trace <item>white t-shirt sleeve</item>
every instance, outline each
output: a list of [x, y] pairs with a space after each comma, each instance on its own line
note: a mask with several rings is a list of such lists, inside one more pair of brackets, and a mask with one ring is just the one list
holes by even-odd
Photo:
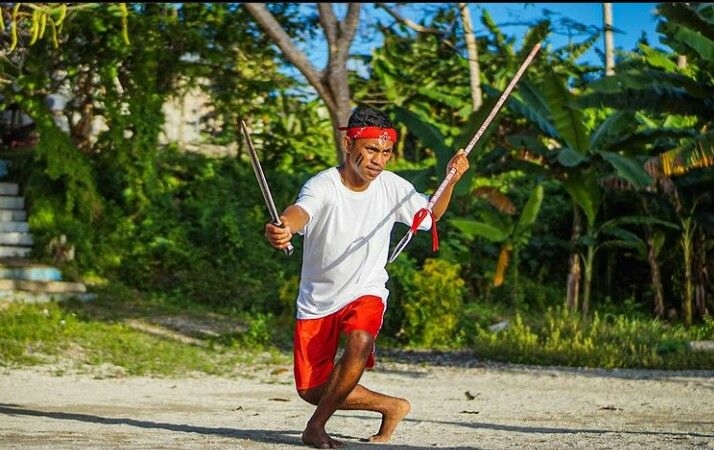
[[321, 191], [325, 184], [316, 182], [315, 179], [311, 179], [303, 185], [297, 199], [295, 204], [303, 209], [308, 214], [309, 218], [305, 227], [297, 233], [303, 236], [313, 217], [317, 215], [324, 201], [325, 196]]
[[[396, 211], [396, 220], [411, 227], [412, 223], [417, 212], [428, 205], [429, 197], [421, 193], [417, 192], [413, 185], [407, 181], [403, 179], [395, 177], [395, 182], [399, 185], [398, 190], [400, 199], [399, 206]], [[419, 225], [418, 230], [425, 231], [430, 229], [432, 225], [431, 217], [428, 214]]]

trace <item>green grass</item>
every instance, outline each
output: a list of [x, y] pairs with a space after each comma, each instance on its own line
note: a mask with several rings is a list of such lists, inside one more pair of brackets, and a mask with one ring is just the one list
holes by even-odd
[[88, 302], [72, 301], [39, 304], [5, 303], [0, 311], [0, 366], [19, 367], [43, 364], [60, 367], [64, 370], [91, 371], [100, 366], [113, 368], [109, 372], [117, 376], [135, 375], [178, 376], [197, 372], [218, 375], [231, 375], [248, 366], [279, 364], [290, 364], [290, 355], [285, 349], [271, 343], [276, 338], [265, 325], [253, 325], [261, 320], [253, 320], [250, 325], [245, 325], [246, 320], [235, 314], [217, 312], [155, 298], [130, 299], [101, 294], [97, 300]]
[[478, 355], [488, 359], [529, 364], [583, 367], [664, 369], [675, 370], [714, 370], [714, 352], [694, 352], [689, 350], [689, 341], [714, 340], [714, 320], [708, 319], [696, 326], [688, 327], [679, 324], [639, 317], [631, 317], [609, 313], [605, 315], [595, 312], [592, 317], [584, 318], [560, 308], [551, 308], [539, 315], [529, 315], [528, 321], [517, 312], [507, 329], [494, 333], [482, 328], [477, 330], [472, 345]]
[[[0, 303], [0, 367], [51, 366], [57, 372], [77, 371], [112, 376], [183, 376], [199, 373], [226, 376], [249, 375], [261, 367], [289, 369], [291, 360], [292, 312], [277, 316], [263, 313], [249, 314], [228, 308], [219, 310], [157, 295], [143, 295], [113, 286], [100, 291], [96, 300], [84, 302], [78, 300], [40, 304]], [[714, 320], [709, 320], [692, 327], [636, 316], [594, 313], [592, 317], [583, 318], [556, 308], [537, 313], [530, 310], [526, 315], [482, 308], [477, 311], [467, 311], [468, 327], [463, 325], [454, 341], [455, 348], [438, 348], [443, 351], [469, 349], [480, 359], [539, 365], [612, 368], [691, 369], [714, 370], [714, 352], [691, 352], [686, 344], [692, 340], [714, 340]], [[498, 332], [488, 331], [488, 323], [508, 318], [511, 325]], [[385, 332], [379, 343], [384, 348], [394, 347], [395, 341]]]

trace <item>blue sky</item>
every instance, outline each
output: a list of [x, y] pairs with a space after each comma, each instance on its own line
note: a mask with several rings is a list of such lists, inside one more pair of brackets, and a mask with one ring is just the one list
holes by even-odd
[[[554, 31], [543, 43], [545, 47], [558, 48], [567, 44], [569, 39], [581, 43], [588, 35], [567, 23], [579, 23], [594, 32], [602, 27], [603, 16], [602, 3], [470, 3], [471, 16], [477, 36], [488, 32], [481, 22], [483, 10], [487, 10], [498, 27], [506, 35], [514, 38], [518, 47], [529, 25], [546, 16], [550, 18]], [[655, 14], [656, 3], [612, 3], [615, 48], [627, 51], [634, 49], [643, 32], [652, 47], [661, 47], [656, 29], [657, 22]], [[389, 4], [402, 15], [412, 20], [419, 22], [431, 11], [438, 7], [438, 3], [405, 3], [395, 7], [393, 2]], [[365, 34], [358, 34], [350, 50], [354, 53], [368, 53], [373, 49], [381, 45], [381, 36], [374, 32]], [[371, 4], [363, 4], [361, 19], [364, 23], [374, 23], [377, 18], [383, 23], [394, 23], [394, 19], [385, 12], [376, 8]], [[327, 56], [324, 43], [319, 40], [310, 44], [304, 49], [319, 70], [325, 66]], [[600, 66], [605, 65], [596, 51], [604, 52], [604, 39], [600, 38], [592, 49], [581, 57], [579, 62]], [[336, 3], [334, 7], [335, 13], [339, 18], [345, 17], [346, 3]], [[302, 78], [293, 67], [288, 67], [287, 72], [298, 78]], [[302, 4], [306, 8], [311, 8], [314, 12], [314, 4]]]
[[[520, 38], [524, 35], [527, 27], [507, 24], [530, 22], [549, 15], [555, 28], [560, 28], [559, 33], [551, 34], [545, 43], [555, 48], [567, 44], [569, 38], [563, 25], [566, 19], [599, 29], [602, 27], [603, 19], [602, 3], [569, 3], [474, 3], [470, 7], [476, 33], [485, 32], [480, 20], [482, 9], [487, 10], [495, 22], [500, 25], [504, 34]], [[659, 45], [656, 29], [657, 20], [655, 14], [656, 3], [612, 3], [613, 25], [616, 31], [614, 35], [615, 48], [632, 51], [644, 31], [650, 44], [655, 47]], [[584, 56], [584, 61], [602, 64], [595, 52], [591, 51]], [[574, 40], [581, 41], [586, 37], [578, 34], [572, 28]], [[600, 51], [604, 51], [604, 40], [600, 39], [596, 46]]]
[[[528, 28], [527, 24], [531, 24], [544, 17], [549, 17], [555, 30], [543, 44], [557, 48], [567, 44], [569, 39], [579, 42], [587, 38], [586, 33], [566, 24], [576, 22], [596, 30], [602, 28], [603, 18], [602, 3], [478, 3], [470, 3], [471, 16], [476, 34], [480, 35], [487, 32], [481, 21], [483, 10], [487, 10], [496, 24], [505, 35], [515, 38], [518, 45]], [[616, 31], [614, 37], [615, 48], [631, 51], [644, 31], [651, 46], [659, 45], [656, 30], [655, 3], [613, 3], [613, 24]], [[428, 11], [435, 7], [436, 3], [408, 3], [395, 8], [402, 14], [414, 20], [419, 20]], [[603, 65], [596, 52], [592, 50], [583, 56], [582, 62]], [[604, 51], [604, 42], [601, 38], [595, 46], [599, 51]], [[379, 45], [378, 41], [371, 45]], [[364, 18], [367, 11], [363, 11]]]

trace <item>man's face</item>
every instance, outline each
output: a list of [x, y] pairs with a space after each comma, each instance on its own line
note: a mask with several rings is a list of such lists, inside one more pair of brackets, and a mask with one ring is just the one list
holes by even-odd
[[348, 169], [364, 181], [372, 181], [379, 175], [391, 158], [394, 143], [387, 139], [376, 138], [360, 139], [352, 139], [345, 137], [346, 161], [346, 165]]

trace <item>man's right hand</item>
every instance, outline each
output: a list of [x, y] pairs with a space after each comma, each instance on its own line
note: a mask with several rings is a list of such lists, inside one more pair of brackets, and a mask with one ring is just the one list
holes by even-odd
[[270, 222], [265, 225], [265, 236], [270, 244], [272, 246], [277, 249], [283, 249], [287, 247], [292, 237], [291, 229], [285, 216], [279, 216], [283, 226], [278, 226]]

